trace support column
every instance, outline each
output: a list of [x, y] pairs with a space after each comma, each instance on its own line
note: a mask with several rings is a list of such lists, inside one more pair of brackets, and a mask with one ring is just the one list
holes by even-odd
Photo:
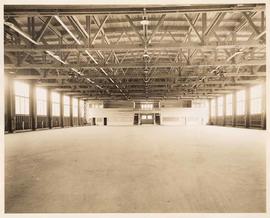
[[213, 98], [215, 99], [215, 125], [218, 125], [218, 98], [217, 97]]
[[6, 91], [6, 100], [5, 104], [7, 104], [7, 126], [8, 132], [13, 133], [16, 128], [15, 109], [15, 103], [14, 86], [14, 81], [10, 76], [6, 76], [6, 85], [5, 83]]
[[87, 104], [85, 100], [83, 100], [84, 111], [83, 116], [83, 126], [85, 124], [86, 120], [87, 108]]
[[245, 127], [248, 128], [250, 127], [250, 87], [248, 87], [244, 90], [246, 91], [245, 106], [246, 110], [245, 111]]
[[236, 125], [236, 106], [237, 102], [236, 97], [236, 92], [235, 90], [232, 94], [232, 126], [235, 127]]
[[261, 121], [261, 125], [262, 129], [266, 129], [266, 85], [265, 81], [262, 85], [262, 110]]
[[223, 126], [227, 125], [226, 124], [226, 95], [224, 95], [223, 98]]
[[209, 115], [208, 120], [208, 124], [212, 125], [212, 119], [211, 115], [212, 111], [211, 104], [211, 99], [208, 99], [208, 111]]
[[62, 93], [58, 93], [60, 94], [60, 125], [63, 129], [64, 127], [64, 99], [63, 101], [64, 95]]
[[51, 95], [51, 90], [52, 89], [48, 88], [47, 95], [47, 109], [48, 125], [49, 129], [53, 128], [52, 127], [52, 103], [51, 98], [52, 100]]
[[30, 112], [32, 120], [32, 129], [34, 132], [37, 128], [37, 118], [36, 103], [37, 105], [36, 96], [36, 87], [34, 83], [31, 83], [30, 86]]
[[70, 96], [69, 99], [70, 97], [70, 126], [73, 127], [73, 97]]
[[80, 98], [78, 98], [78, 126], [81, 126], [81, 106], [80, 102], [81, 102]]

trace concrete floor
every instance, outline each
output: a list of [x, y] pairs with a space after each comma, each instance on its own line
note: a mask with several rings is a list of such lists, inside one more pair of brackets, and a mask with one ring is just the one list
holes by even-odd
[[265, 144], [266, 136], [265, 131], [218, 127], [167, 127], [163, 126], [103, 127], [93, 126], [14, 134], [6, 135], [5, 186], [5, 207], [7, 213], [24, 212], [149, 212], [266, 212], [266, 169]]

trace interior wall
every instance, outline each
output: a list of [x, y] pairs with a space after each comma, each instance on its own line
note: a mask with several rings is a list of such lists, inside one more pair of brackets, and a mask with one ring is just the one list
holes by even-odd
[[95, 121], [96, 125], [104, 125], [104, 118], [107, 118], [107, 125], [133, 125], [134, 116], [134, 112], [133, 109], [123, 108], [89, 108], [88, 106], [87, 111], [87, 123], [91, 125], [93, 125], [93, 118], [95, 118]]
[[[90, 101], [86, 103], [86, 115], [87, 123], [91, 125], [104, 125], [104, 118], [107, 118], [107, 125], [134, 125], [134, 114], [151, 114], [156, 113], [160, 114], [161, 120], [161, 125], [182, 125], [180, 126], [189, 125], [205, 125], [208, 121], [208, 112], [207, 101], [193, 101], [192, 105], [188, 105], [188, 107], [179, 107], [180, 104], [176, 104], [178, 107], [173, 107], [172, 101], [167, 104], [163, 102], [164, 107], [160, 108], [155, 108], [152, 110], [142, 110], [138, 108], [133, 108], [129, 102], [126, 103], [130, 107], [125, 106], [117, 108], [107, 108], [95, 107], [95, 102], [90, 102]], [[97, 102], [98, 106], [102, 103]], [[117, 103], [114, 104], [117, 105]], [[168, 105], [168, 107], [165, 106]]]
[[179, 125], [183, 126], [188, 125], [205, 125], [208, 121], [208, 109], [206, 108], [162, 108], [161, 111], [161, 124], [164, 125]]

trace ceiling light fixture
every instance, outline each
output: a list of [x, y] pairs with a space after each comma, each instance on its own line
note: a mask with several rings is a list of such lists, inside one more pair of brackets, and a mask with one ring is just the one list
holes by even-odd
[[74, 68], [71, 68], [72, 70], [81, 76], [85, 75], [83, 73], [79, 71]]
[[101, 86], [97, 85], [95, 86], [99, 88], [99, 89], [103, 89]]
[[96, 83], [94, 81], [89, 78], [87, 78], [85, 79], [93, 84]]
[[41, 44], [31, 38], [30, 35], [29, 35], [21, 30], [12, 23], [10, 22], [4, 22], [4, 24], [8, 26], [15, 31], [25, 38], [33, 43], [33, 44], [37, 45]]
[[110, 77], [109, 80], [113, 83], [115, 83]]
[[60, 18], [59, 16], [55, 15], [54, 17], [63, 27], [70, 35], [80, 46], [81, 44], [81, 43], [69, 29], [63, 22]]
[[108, 74], [102, 67], [101, 70], [107, 77], [108, 75]]
[[56, 55], [52, 52], [48, 50], [46, 50], [47, 55], [48, 54], [60, 62], [64, 64], [68, 64], [66, 62], [61, 59], [58, 55]]
[[86, 54], [93, 60], [95, 64], [99, 64], [98, 63], [89, 52], [88, 50], [85, 50]]
[[150, 22], [148, 22], [150, 21], [145, 19], [140, 22], [142, 25], [149, 25]]
[[236, 52], [225, 60], [228, 61], [232, 59], [233, 58], [238, 55], [243, 54], [243, 51], [238, 51]]

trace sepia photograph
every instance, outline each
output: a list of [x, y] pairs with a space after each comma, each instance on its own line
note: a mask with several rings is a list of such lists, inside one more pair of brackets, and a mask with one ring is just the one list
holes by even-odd
[[267, 213], [267, 139], [269, 132], [267, 105], [269, 97], [267, 68], [267, 2], [197, 3], [191, 0], [190, 4], [172, 3], [130, 4], [126, 2], [114, 4], [94, 4], [90, 1], [82, 4], [51, 4], [36, 1], [36, 4], [4, 4], [2, 17], [3, 43], [2, 47], [3, 59], [3, 158], [4, 214], [46, 213], [85, 213], [89, 214], [108, 213]]

